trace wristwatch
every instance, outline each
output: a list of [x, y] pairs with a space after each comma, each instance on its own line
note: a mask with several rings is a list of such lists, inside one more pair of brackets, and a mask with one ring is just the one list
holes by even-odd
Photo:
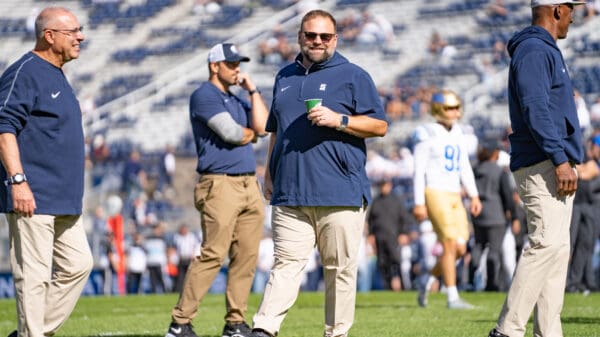
[[345, 130], [348, 125], [349, 121], [349, 117], [346, 115], [342, 114], [341, 119], [340, 125], [337, 128], [336, 126], [336, 130], [341, 131]]
[[17, 173], [15, 174], [4, 181], [4, 183], [7, 187], [9, 185], [20, 184], [27, 181], [27, 178], [25, 174], [21, 173]]
[[257, 89], [249, 90], [248, 93], [251, 97], [254, 93], [259, 93], [260, 95], [260, 91], [256, 88]]

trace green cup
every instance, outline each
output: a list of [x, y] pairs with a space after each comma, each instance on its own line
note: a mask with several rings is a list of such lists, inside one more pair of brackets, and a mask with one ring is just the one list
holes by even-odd
[[314, 107], [322, 105], [322, 99], [318, 98], [313, 98], [311, 99], [307, 99], [305, 100], [306, 110], [307, 113]]

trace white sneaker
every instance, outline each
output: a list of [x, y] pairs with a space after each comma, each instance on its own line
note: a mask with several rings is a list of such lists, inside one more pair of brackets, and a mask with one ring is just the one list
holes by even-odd
[[456, 300], [452, 301], [448, 301], [447, 304], [448, 309], [468, 310], [473, 309], [476, 307], [460, 298]]

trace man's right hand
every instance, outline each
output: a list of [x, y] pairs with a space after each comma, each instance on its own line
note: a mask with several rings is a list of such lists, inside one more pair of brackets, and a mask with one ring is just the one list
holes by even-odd
[[263, 195], [267, 201], [271, 200], [272, 195], [273, 191], [273, 187], [271, 179], [265, 177], [263, 187]]
[[23, 183], [11, 185], [11, 190], [13, 202], [13, 211], [19, 215], [27, 217], [31, 217], [34, 213], [36, 206], [35, 200], [32, 192], [27, 182], [23, 182]]
[[557, 190], [558, 195], [561, 196], [573, 195], [577, 189], [577, 183], [578, 177], [576, 171], [569, 162], [565, 162], [555, 167]]

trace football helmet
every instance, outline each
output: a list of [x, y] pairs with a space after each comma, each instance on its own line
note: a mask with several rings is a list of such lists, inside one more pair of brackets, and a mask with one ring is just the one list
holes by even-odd
[[[457, 94], [452, 91], [448, 90], [441, 90], [443, 91], [436, 92], [432, 95], [431, 104], [431, 113], [434, 118], [439, 121], [444, 122], [453, 122], [461, 117], [461, 101]], [[459, 110], [457, 117], [447, 115], [446, 110], [451, 108], [455, 108]]]

